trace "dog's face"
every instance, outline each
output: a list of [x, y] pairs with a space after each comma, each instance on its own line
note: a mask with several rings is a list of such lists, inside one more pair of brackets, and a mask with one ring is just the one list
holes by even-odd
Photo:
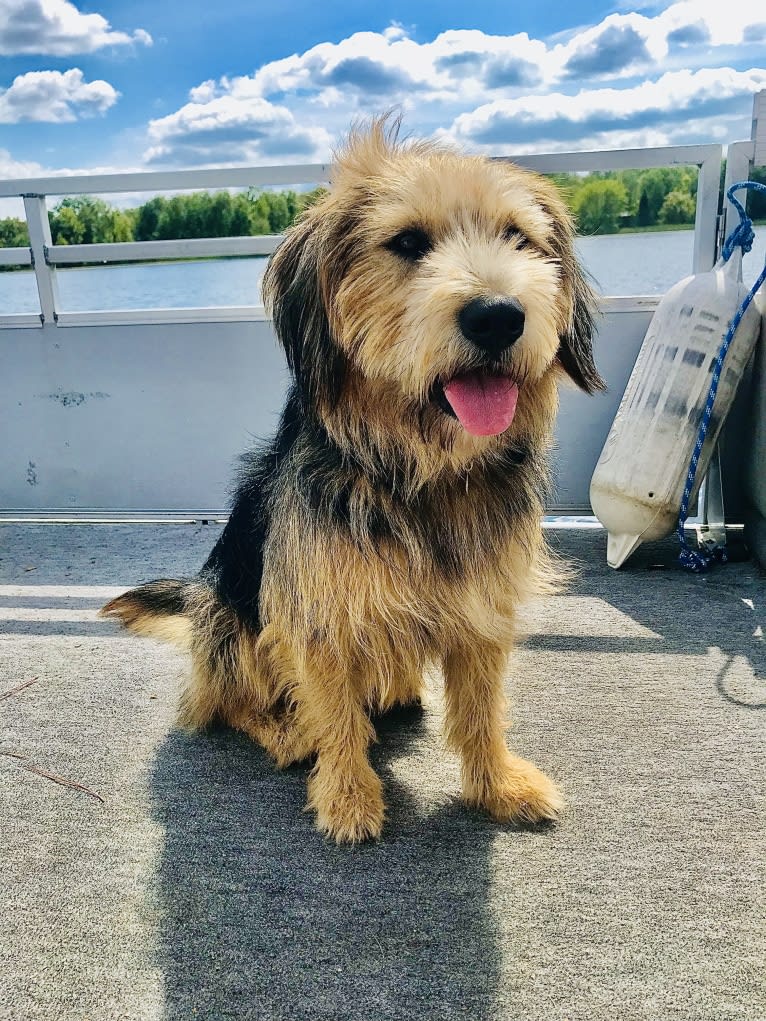
[[545, 377], [562, 369], [586, 392], [602, 386], [592, 359], [591, 339], [594, 299], [573, 254], [571, 221], [553, 185], [508, 163], [461, 156], [426, 143], [398, 146], [378, 123], [366, 134], [353, 136], [339, 159], [333, 190], [292, 231], [273, 259], [263, 286], [277, 329], [308, 406], [326, 417], [353, 389], [368, 402], [383, 401], [399, 425], [409, 419], [418, 437], [476, 453], [499, 437], [512, 434], [514, 418]]

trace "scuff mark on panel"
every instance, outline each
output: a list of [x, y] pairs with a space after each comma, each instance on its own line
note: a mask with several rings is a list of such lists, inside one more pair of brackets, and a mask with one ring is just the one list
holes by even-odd
[[91, 392], [87, 393], [74, 391], [66, 392], [60, 390], [55, 393], [36, 396], [56, 401], [66, 407], [77, 407], [82, 405], [90, 399], [108, 399], [111, 395], [104, 392]]
[[35, 462], [29, 459], [26, 475], [26, 481], [31, 486], [37, 486], [38, 481]]

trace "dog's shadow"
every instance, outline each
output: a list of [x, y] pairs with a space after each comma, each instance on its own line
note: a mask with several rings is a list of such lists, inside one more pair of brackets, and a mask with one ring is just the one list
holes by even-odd
[[173, 731], [158, 753], [151, 780], [154, 816], [165, 830], [164, 848], [157, 875], [159, 916], [158, 965], [165, 978], [166, 1021], [228, 1018], [291, 1021], [391, 1018], [490, 1018], [499, 970], [499, 950], [488, 906], [490, 847], [496, 827], [443, 794], [441, 806], [429, 812], [391, 772], [394, 761], [425, 736], [422, 710], [403, 710], [376, 722], [379, 738], [372, 761], [384, 780], [388, 811], [385, 836], [380, 842], [349, 848], [328, 843], [314, 830], [311, 816], [304, 812], [306, 771], [299, 767], [278, 774], [258, 747], [227, 729], [194, 736]]

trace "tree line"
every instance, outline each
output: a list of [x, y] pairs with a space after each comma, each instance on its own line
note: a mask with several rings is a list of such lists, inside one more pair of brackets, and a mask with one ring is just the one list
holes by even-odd
[[[325, 192], [321, 187], [305, 193], [290, 191], [198, 192], [170, 197], [157, 196], [135, 208], [117, 209], [101, 199], [85, 195], [62, 199], [48, 215], [54, 245], [276, 234], [287, 229], [301, 212]], [[584, 235], [615, 233], [621, 230], [693, 224], [696, 210], [697, 168], [667, 167], [651, 169], [552, 175], [576, 219], [579, 232]], [[13, 217], [0, 220], [0, 247], [28, 247], [29, 241], [25, 221]], [[766, 193], [750, 191], [747, 198], [748, 213], [754, 220], [766, 220]], [[766, 168], [755, 168], [751, 178], [766, 184]], [[722, 169], [721, 202], [723, 198], [723, 173]]]
[[[577, 221], [579, 234], [587, 235], [613, 233], [626, 229], [644, 229], [660, 226], [692, 225], [695, 219], [698, 171], [693, 167], [663, 167], [644, 170], [597, 172], [584, 176], [569, 174], [552, 175], [564, 194]], [[747, 200], [747, 211], [753, 220], [766, 220], [766, 193], [750, 191]], [[766, 183], [766, 167], [752, 170], [751, 179]], [[723, 203], [723, 188], [726, 165], [722, 165], [719, 193], [719, 211]]]
[[[87, 195], [63, 198], [48, 214], [53, 245], [60, 245], [280, 234], [289, 227], [305, 208], [317, 200], [326, 189], [317, 188], [304, 194], [292, 191], [260, 192], [253, 189], [245, 193], [232, 194], [227, 191], [190, 193], [170, 197], [158, 196], [135, 208], [119, 209], [98, 198]], [[29, 243], [26, 223], [18, 218], [0, 219], [0, 247], [27, 247]]]

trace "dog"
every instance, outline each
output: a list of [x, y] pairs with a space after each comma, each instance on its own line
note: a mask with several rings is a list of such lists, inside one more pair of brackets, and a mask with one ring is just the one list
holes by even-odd
[[180, 723], [196, 729], [217, 720], [243, 731], [262, 745], [279, 766], [312, 759], [307, 798], [320, 831], [341, 843], [380, 837], [385, 815], [382, 785], [368, 758], [375, 713], [419, 701], [426, 667], [440, 665], [444, 678], [447, 740], [461, 756], [463, 800], [504, 822], [536, 823], [556, 818], [563, 800], [552, 780], [506, 747], [503, 684], [521, 602], [555, 588], [558, 569], [544, 542], [540, 522], [550, 481], [546, 461], [563, 376], [590, 394], [604, 386], [592, 356], [596, 300], [573, 250], [574, 225], [554, 184], [509, 162], [463, 155], [433, 141], [401, 140], [398, 122], [383, 118], [353, 129], [337, 156], [330, 192], [304, 213], [274, 253], [263, 281], [264, 299], [291, 371], [291, 384], [275, 438], [244, 458], [228, 522], [197, 578], [152, 581], [111, 600], [101, 612], [137, 634], [169, 639], [190, 650], [193, 669], [180, 703]]

